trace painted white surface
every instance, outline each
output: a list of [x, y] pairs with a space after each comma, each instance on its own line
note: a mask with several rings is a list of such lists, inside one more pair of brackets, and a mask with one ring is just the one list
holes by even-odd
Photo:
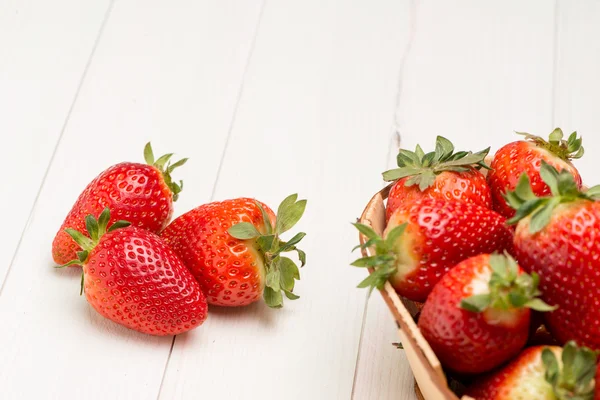
[[556, 66], [557, 70], [554, 101], [554, 124], [563, 127], [569, 132], [576, 130], [583, 136], [587, 155], [576, 162], [584, 180], [589, 186], [600, 184], [597, 161], [600, 153], [600, 114], [597, 107], [600, 102], [600, 80], [597, 73], [600, 67], [600, 41], [593, 39], [600, 37], [600, 27], [597, 23], [600, 13], [600, 3], [596, 1], [569, 2], [560, 0], [558, 4], [557, 29], [558, 33]]
[[359, 215], [369, 195], [380, 186], [377, 176], [386, 153], [392, 119], [400, 53], [393, 50], [403, 47], [405, 30], [396, 28], [397, 17], [407, 12], [406, 3], [393, 0], [377, 2], [316, 1], [289, 1], [267, 2], [237, 115], [215, 195], [220, 200], [250, 193], [274, 207], [288, 194], [296, 192], [309, 200], [306, 213], [297, 228], [309, 233], [301, 245], [309, 257], [296, 289], [302, 298], [275, 312], [257, 304], [245, 310], [221, 310], [213, 313], [204, 327], [202, 338], [177, 338], [161, 394], [162, 399], [187, 398], [207, 387], [214, 388], [222, 398], [303, 399], [347, 399], [351, 397], [365, 297], [355, 286], [363, 273], [348, 267], [356, 237], [350, 222]]
[[1, 0], [0, 5], [0, 138], [3, 168], [0, 207], [3, 212], [3, 225], [7, 228], [0, 230], [0, 283], [1, 287], [30, 213], [55, 147], [75, 98], [94, 44], [109, 5], [109, 0], [90, 1], [68, 0], [26, 2], [9, 0]]
[[[0, 128], [9, 192], [3, 189], [0, 204], [12, 229], [0, 232], [0, 283], [7, 276], [0, 298], [0, 342], [0, 398], [37, 398], [194, 399], [199, 397], [288, 399], [414, 399], [412, 377], [402, 352], [390, 345], [398, 340], [394, 323], [379, 296], [366, 303], [365, 293], [354, 288], [363, 272], [349, 268], [356, 236], [349, 223], [358, 216], [371, 194], [380, 188], [379, 172], [394, 163], [396, 130], [406, 147], [431, 146], [437, 133], [453, 138], [460, 148], [498, 147], [513, 138], [512, 129], [545, 134], [557, 124], [582, 134], [589, 153], [600, 152], [600, 115], [596, 111], [600, 46], [596, 41], [600, 8], [597, 2], [499, 1], [312, 1], [213, 0], [172, 2], [124, 0], [91, 2], [8, 1], [0, 9]], [[259, 304], [238, 310], [213, 310], [205, 326], [176, 338], [171, 354], [172, 338], [154, 338], [128, 331], [98, 316], [78, 294], [78, 272], [51, 269], [50, 243], [64, 216], [85, 184], [105, 167], [122, 160], [141, 160], [141, 148], [150, 139], [157, 153], [174, 151], [191, 160], [175, 174], [187, 183], [176, 208], [178, 214], [207, 201], [242, 196], [255, 196], [274, 207], [290, 192], [309, 199], [307, 213], [297, 228], [308, 233], [303, 245], [309, 257], [297, 289], [302, 298], [275, 312]], [[593, 156], [578, 162], [587, 181], [594, 179]], [[24, 234], [14, 262], [10, 263], [24, 228]]]
[[[113, 6], [44, 184], [29, 225], [0, 297], [0, 319], [10, 328], [0, 330], [0, 342], [6, 344], [0, 354], [0, 398], [5, 399], [41, 398], [72, 399], [151, 399], [157, 397], [173, 337], [155, 338], [127, 330], [99, 316], [79, 294], [79, 273], [78, 269], [54, 270], [50, 254], [51, 241], [63, 218], [84, 186], [104, 168], [121, 160], [143, 160], [142, 149], [147, 140], [152, 140], [157, 153], [172, 151], [191, 157], [189, 164], [174, 173], [187, 181], [178, 211], [209, 200], [241, 85], [260, 11], [261, 1], [225, 2], [180, 2], [176, 8], [162, 1], [137, 1], [117, 0]], [[201, 336], [204, 332], [198, 329], [193, 335]]]

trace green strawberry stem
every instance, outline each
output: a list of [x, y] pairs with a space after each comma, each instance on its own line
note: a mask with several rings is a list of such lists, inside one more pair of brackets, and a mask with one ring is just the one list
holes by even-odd
[[[73, 265], [81, 265], [86, 262], [90, 253], [96, 246], [99, 243], [100, 239], [105, 233], [129, 226], [129, 222], [121, 220], [117, 221], [108, 227], [110, 216], [110, 210], [106, 206], [97, 220], [91, 213], [85, 217], [86, 229], [89, 237], [86, 237], [83, 233], [71, 228], [64, 229], [79, 246], [83, 249], [77, 252], [77, 258], [54, 268], [62, 268]], [[84, 276], [82, 271], [81, 288], [80, 294], [83, 294], [83, 288]]]
[[582, 145], [582, 138], [577, 136], [577, 131], [570, 134], [567, 140], [563, 139], [564, 135], [562, 130], [559, 128], [555, 128], [552, 133], [550, 133], [548, 141], [538, 136], [522, 132], [514, 132], [523, 136], [528, 140], [549, 151], [563, 160], [568, 161], [581, 158], [584, 154], [584, 148]]
[[541, 178], [549, 187], [551, 191], [551, 196], [538, 197], [533, 193], [527, 173], [522, 174], [514, 191], [509, 191], [504, 195], [509, 205], [516, 210], [515, 216], [507, 221], [508, 224], [514, 225], [526, 217], [531, 216], [529, 228], [531, 235], [540, 231], [549, 224], [553, 212], [560, 204], [571, 203], [577, 201], [595, 201], [600, 199], [600, 185], [591, 188], [585, 191], [580, 190], [577, 185], [573, 176], [568, 171], [563, 170], [559, 173], [556, 169], [542, 160], [540, 171]]
[[232, 237], [242, 240], [254, 240], [263, 256], [266, 275], [263, 297], [267, 305], [272, 308], [283, 308], [283, 294], [290, 300], [295, 300], [300, 297], [293, 293], [295, 281], [300, 279], [299, 270], [297, 266], [290, 258], [282, 256], [282, 253], [296, 251], [302, 268], [306, 262], [306, 253], [295, 246], [307, 235], [301, 231], [286, 242], [281, 240], [280, 235], [291, 229], [301, 218], [305, 210], [307, 202], [306, 200], [297, 200], [298, 194], [292, 194], [282, 201], [278, 208], [276, 222], [276, 226], [272, 226], [269, 216], [260, 203], [255, 202], [262, 214], [264, 233], [260, 232], [251, 222], [241, 222], [231, 227], [228, 232]]
[[519, 269], [515, 260], [507, 253], [503, 255], [495, 254], [490, 255], [489, 263], [492, 270], [492, 274], [489, 284], [489, 293], [485, 294], [477, 294], [466, 298], [461, 301], [460, 307], [470, 312], [480, 313], [490, 308], [501, 310], [508, 310], [516, 308], [529, 308], [534, 310], [543, 312], [555, 310], [557, 308], [550, 306], [537, 297], [542, 293], [538, 290], [539, 280], [539, 276], [534, 272], [530, 275], [526, 273], [519, 274]]
[[562, 365], [562, 369], [555, 355], [550, 349], [546, 348], [542, 352], [542, 361], [546, 370], [545, 375], [546, 381], [551, 384], [556, 398], [560, 400], [574, 399], [583, 400], [593, 400], [596, 385], [595, 380], [597, 365], [597, 353], [586, 347], [578, 347], [574, 341], [570, 341], [563, 348], [561, 357]]
[[188, 160], [188, 157], [171, 164], [169, 160], [173, 155], [173, 153], [169, 153], [162, 156], [155, 160], [150, 141], [145, 145], [144, 152], [144, 157], [147, 164], [155, 167], [160, 171], [167, 186], [169, 187], [173, 194], [173, 201], [178, 201], [179, 195], [183, 188], [183, 181], [175, 182], [172, 180], [171, 173], [177, 168], [185, 164]]
[[369, 276], [359, 283], [358, 288], [369, 288], [369, 296], [374, 289], [382, 289], [386, 281], [397, 272], [396, 260], [397, 258], [393, 248], [395, 243], [403, 234], [407, 226], [406, 222], [392, 229], [387, 235], [385, 239], [380, 236], [369, 226], [359, 223], [352, 224], [369, 240], [355, 247], [352, 251], [359, 249], [365, 249], [373, 247], [376, 254], [372, 256], [364, 257], [355, 260], [351, 265], [356, 267], [371, 268], [372, 270]]
[[435, 151], [425, 154], [418, 144], [414, 152], [400, 148], [397, 158], [397, 163], [399, 168], [390, 170], [383, 173], [383, 177], [385, 181], [395, 181], [402, 178], [411, 177], [405, 183], [406, 187], [418, 185], [421, 192], [434, 184], [436, 176], [446, 171], [460, 172], [464, 172], [468, 171], [472, 168], [489, 168], [484, 161], [489, 152], [490, 148], [488, 148], [476, 153], [461, 151], [454, 154], [454, 145], [447, 139], [439, 135], [436, 139], [436, 146]]

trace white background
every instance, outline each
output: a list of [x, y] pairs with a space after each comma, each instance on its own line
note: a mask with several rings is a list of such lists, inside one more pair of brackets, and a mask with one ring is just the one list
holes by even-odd
[[[331, 0], [113, 0], [0, 0], [0, 132], [3, 167], [0, 201], [4, 225], [0, 231], [0, 389], [1, 399], [43, 398], [54, 399], [413, 399], [413, 379], [402, 352], [390, 346], [397, 339], [394, 322], [377, 294], [367, 304], [365, 292], [354, 288], [364, 272], [348, 267], [357, 238], [350, 224], [382, 184], [379, 173], [393, 165], [399, 141], [410, 149], [418, 142], [430, 149], [437, 133], [453, 139], [460, 149], [494, 148], [515, 138], [510, 132], [518, 130], [546, 135], [556, 126], [583, 134], [588, 156], [577, 162], [588, 184], [595, 183], [594, 160], [600, 152], [600, 1], [489, 1]], [[273, 206], [293, 191], [310, 202], [298, 229], [308, 232], [304, 245], [309, 259], [296, 290], [302, 298], [274, 312], [260, 303], [243, 309], [212, 309], [207, 322], [199, 329], [178, 337], [155, 338], [129, 331], [98, 316], [79, 295], [78, 270], [53, 270], [50, 249], [54, 234], [82, 188], [105, 167], [123, 160], [142, 161], [142, 147], [150, 139], [157, 153], [174, 152], [191, 160], [175, 174], [187, 184], [176, 207], [177, 215], [208, 201], [243, 196], [255, 197]]]

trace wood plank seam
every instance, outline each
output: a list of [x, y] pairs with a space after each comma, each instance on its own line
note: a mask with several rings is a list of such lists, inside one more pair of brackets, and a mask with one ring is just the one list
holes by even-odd
[[[395, 155], [399, 148], [401, 139], [399, 123], [399, 107], [402, 96], [402, 92], [405, 73], [405, 67], [410, 56], [416, 34], [417, 10], [417, 0], [409, 0], [409, 35], [401, 57], [396, 86], [396, 93], [393, 110], [390, 143], [386, 153], [384, 169], [388, 169], [390, 161], [394, 159]], [[369, 305], [369, 296], [366, 297], [364, 308], [357, 352], [355, 368], [352, 386], [351, 398], [354, 399], [355, 395], [356, 384], [360, 366], [360, 355], [362, 347], [364, 343], [365, 325], [366, 324]], [[388, 185], [384, 181], [383, 186]]]
[[[402, 57], [400, 63], [399, 73], [397, 83], [397, 94], [395, 100], [394, 116], [393, 121], [394, 129], [398, 136], [398, 146], [399, 144], [401, 128], [400, 119], [400, 106], [402, 97], [405, 72], [405, 68], [413, 47], [416, 35], [417, 13], [418, 9], [417, 4], [417, 0], [409, 0], [409, 34], [406, 46]], [[399, 148], [394, 149], [390, 149], [391, 152], [397, 151]]]
[[214, 201], [214, 198], [218, 184], [219, 179], [221, 174], [222, 168], [229, 145], [236, 119], [245, 84], [247, 72], [251, 63], [252, 55], [253, 55], [259, 30], [267, 0], [263, 0], [260, 7], [256, 26], [254, 32], [241, 80], [240, 86], [237, 94], [230, 124], [229, 125], [226, 139], [217, 171], [215, 180], [213, 185], [213, 189], [211, 194], [210, 201]]
[[[240, 84], [233, 109], [231, 121], [229, 125], [226, 139], [223, 148], [218, 168], [216, 173], [210, 198], [210, 202], [214, 201], [215, 194], [223, 165], [229, 145], [239, 106], [243, 93], [247, 72], [251, 63], [252, 55], [253, 55], [261, 23], [264, 10], [266, 6], [266, 0], [263, 0], [261, 3], [257, 20], [245, 65], [242, 75]], [[166, 360], [157, 394], [157, 400], [160, 400], [161, 395], [165, 379], [175, 345], [177, 336], [174, 336], [172, 340], [168, 355]]]
[[110, 0], [109, 4], [106, 10], [96, 37], [76, 88], [73, 100], [68, 110], [59, 135], [44, 173], [28, 216], [21, 233], [7, 270], [2, 280], [0, 287], [0, 297], [1, 297], [7, 281], [8, 281], [12, 267], [20, 250], [24, 237], [28, 230], [41, 193], [43, 189], [49, 172], [53, 163], [59, 147], [73, 110], [77, 101], [88, 71], [106, 25], [111, 13], [115, 0]]
[[[365, 299], [365, 304], [363, 310], [363, 314], [359, 339], [356, 358], [355, 368], [352, 385], [351, 399], [354, 399], [356, 386], [360, 365], [360, 356], [364, 341], [365, 328], [367, 321], [367, 317], [370, 297], [368, 294]], [[400, 138], [398, 133], [392, 125], [392, 134], [390, 138], [390, 144], [386, 155], [384, 169], [389, 168], [389, 161], [394, 158], [394, 154], [398, 149], [400, 142]], [[383, 186], [387, 185], [387, 183], [383, 181]]]

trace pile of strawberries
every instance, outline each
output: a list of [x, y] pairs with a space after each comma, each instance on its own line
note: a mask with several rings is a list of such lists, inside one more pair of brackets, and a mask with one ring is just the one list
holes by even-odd
[[291, 300], [299, 298], [293, 292], [296, 279], [300, 279], [298, 266], [283, 253], [296, 252], [303, 267], [306, 254], [296, 246], [306, 234], [300, 232], [286, 242], [279, 237], [294, 226], [305, 212], [306, 200], [298, 200], [295, 194], [288, 197], [280, 204], [276, 214], [266, 205], [250, 198], [241, 198], [202, 205], [182, 215], [169, 224], [176, 202], [184, 183], [172, 181], [171, 172], [185, 163], [187, 158], [170, 164], [171, 153], [155, 160], [151, 146], [147, 144], [144, 151], [146, 164], [124, 162], [108, 168], [95, 178], [83, 191], [67, 216], [53, 242], [52, 251], [54, 261], [61, 266], [82, 266], [81, 288], [92, 307], [104, 317], [134, 330], [154, 335], [175, 335], [197, 327], [207, 319], [208, 304], [219, 306], [244, 306], [263, 298], [270, 308], [283, 307], [283, 295]]
[[438, 136], [435, 151], [425, 154], [419, 145], [414, 152], [402, 149], [397, 158], [399, 168], [383, 173], [384, 180], [396, 182], [390, 188], [386, 212], [387, 226], [382, 237], [366, 225], [354, 224], [367, 240], [361, 247], [374, 249], [374, 255], [358, 259], [352, 265], [370, 268], [371, 274], [358, 286], [381, 289], [387, 280], [402, 297], [422, 304], [417, 325], [448, 373], [466, 383], [465, 394], [476, 399], [600, 399], [600, 382], [597, 356], [600, 346], [600, 204], [600, 187], [584, 188], [578, 171], [571, 162], [584, 154], [581, 139], [575, 132], [565, 138], [561, 129], [555, 129], [547, 140], [529, 134], [500, 148], [487, 166], [489, 148], [479, 152], [455, 152], [452, 142]]

